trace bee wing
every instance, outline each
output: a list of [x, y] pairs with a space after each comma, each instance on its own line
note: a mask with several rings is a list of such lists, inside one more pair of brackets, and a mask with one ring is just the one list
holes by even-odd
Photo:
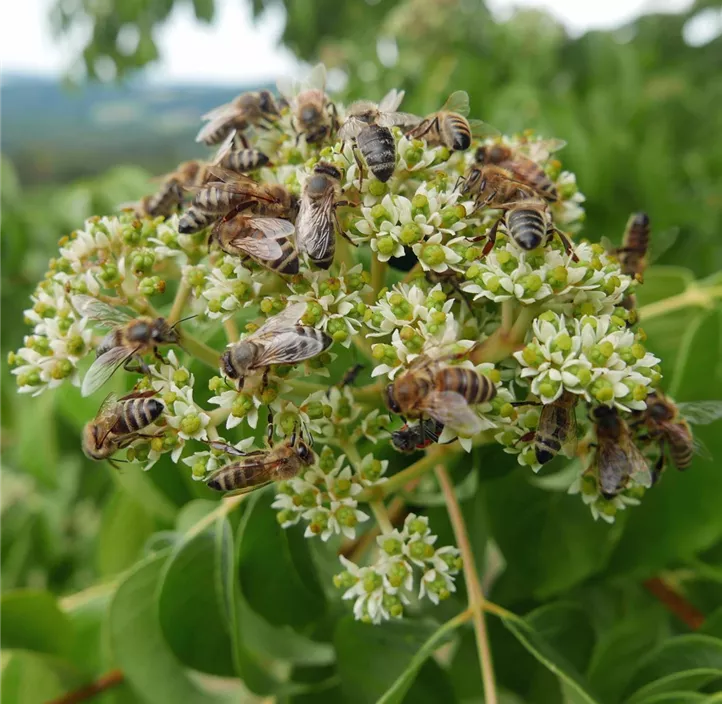
[[295, 329], [291, 328], [278, 333], [268, 340], [258, 358], [255, 365], [259, 367], [275, 364], [291, 364], [311, 358], [319, 354], [331, 344], [331, 337], [324, 336], [320, 339], [314, 336], [308, 336], [300, 335]]
[[442, 108], [443, 111], [450, 111], [461, 115], [465, 117], [468, 116], [470, 110], [469, 97], [467, 91], [460, 90], [452, 93], [447, 100]]
[[377, 121], [377, 125], [384, 127], [400, 126], [407, 127], [415, 127], [421, 122], [421, 118], [413, 114], [402, 112], [391, 112], [387, 113], [382, 113]]
[[211, 162], [212, 166], [217, 166], [230, 151], [232, 151], [237, 133], [237, 129], [232, 129], [226, 138], [222, 141]]
[[90, 296], [82, 295], [78, 294], [71, 297], [71, 301], [73, 306], [82, 317], [86, 317], [93, 320], [110, 325], [124, 324], [133, 319], [130, 315], [101, 301]]
[[367, 124], [353, 116], [348, 117], [339, 130], [339, 136], [341, 140], [346, 140], [354, 138], [367, 126]]
[[231, 115], [236, 112], [235, 101], [231, 101], [224, 104], [222, 104], [212, 109], [201, 116], [201, 119], [205, 121], [217, 119], [218, 117]]
[[576, 452], [578, 434], [576, 414], [573, 408], [569, 412], [567, 424], [563, 426], [559, 432], [559, 438], [563, 454], [572, 459]]
[[306, 86], [310, 89], [317, 89], [325, 91], [326, 81], [326, 69], [324, 63], [318, 63], [312, 70], [305, 82]]
[[403, 90], [399, 91], [395, 89], [391, 89], [384, 97], [381, 101], [378, 106], [380, 112], [388, 112], [390, 113], [395, 112], [400, 105], [404, 97], [405, 93]]
[[82, 383], [81, 392], [82, 397], [86, 397], [92, 394], [111, 378], [118, 368], [123, 364], [136, 352], [138, 348], [130, 350], [125, 347], [119, 346], [111, 349], [95, 359], [85, 376]]
[[257, 217], [251, 220], [251, 226], [263, 233], [265, 237], [272, 240], [282, 239], [292, 236], [295, 230], [294, 224], [287, 220], [276, 218]]
[[598, 445], [597, 450], [596, 461], [601, 492], [608, 495], [616, 495], [623, 489], [630, 474], [630, 468], [627, 454], [617, 443], [603, 442]]
[[555, 139], [549, 139], [547, 140], [540, 140], [528, 143], [519, 147], [520, 151], [529, 158], [538, 163], [542, 163], [548, 160], [553, 152], [557, 151], [563, 148], [566, 144], [565, 140]]
[[600, 244], [604, 247], [605, 251], [608, 255], [616, 256], [617, 248], [608, 237], [604, 236], [600, 239]]
[[283, 76], [278, 79], [276, 84], [279, 94], [285, 98], [288, 102], [292, 102], [295, 96], [300, 92], [301, 89], [300, 82], [288, 76]]
[[476, 138], [485, 138], [498, 136], [502, 133], [495, 127], [477, 119], [468, 120], [472, 136]]
[[677, 407], [682, 416], [692, 424], [701, 425], [709, 424], [722, 418], [722, 401], [700, 401], [696, 402], [688, 402], [678, 403]]
[[296, 229], [299, 248], [308, 253], [312, 259], [322, 259], [332, 245], [335, 234], [332, 209], [335, 195], [331, 191], [328, 196], [319, 202], [302, 199], [296, 224]]
[[227, 123], [233, 119], [233, 112], [229, 112], [228, 114], [223, 114], [213, 118], [200, 129], [196, 136], [195, 141], [199, 143], [205, 142], [210, 137], [218, 130], [227, 125]]
[[119, 398], [116, 392], [110, 392], [105, 398], [102, 402], [97, 413], [96, 418], [104, 414], [108, 414], [113, 407], [118, 405]]
[[694, 454], [698, 455], [703, 459], [707, 461], [713, 461], [713, 455], [709, 449], [701, 439], [697, 437], [693, 437], [693, 442], [692, 440]]
[[275, 333], [280, 330], [297, 324], [300, 319], [306, 311], [306, 303], [302, 302], [298, 302], [288, 306], [284, 310], [270, 318], [256, 331], [245, 340], [262, 337], [271, 333]]
[[282, 255], [283, 251], [280, 245], [275, 240], [263, 240], [250, 237], [239, 237], [227, 243], [232, 247], [241, 252], [265, 261], [274, 261]]
[[652, 473], [649, 467], [647, 460], [641, 452], [630, 440], [627, 449], [630, 466], [630, 474], [636, 483], [646, 488], [650, 488], [653, 482]]
[[472, 410], [463, 396], [455, 391], [431, 391], [421, 402], [420, 407], [435, 420], [464, 435], [473, 436], [483, 428], [480, 419]]

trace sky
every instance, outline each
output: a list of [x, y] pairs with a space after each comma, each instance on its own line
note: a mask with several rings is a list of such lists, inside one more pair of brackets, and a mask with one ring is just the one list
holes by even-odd
[[[298, 73], [298, 66], [292, 54], [278, 43], [284, 20], [282, 11], [267, 13], [255, 27], [252, 22], [249, 3], [244, 0], [217, 0], [217, 18], [211, 26], [195, 22], [189, 2], [175, 9], [169, 22], [159, 33], [159, 47], [162, 60], [147, 71], [146, 76], [154, 82], [208, 82], [227, 84], [276, 80], [279, 75]], [[19, 72], [46, 75], [59, 75], [66, 71], [77, 52], [77, 41], [67, 40], [61, 43], [52, 37], [47, 13], [55, 0], [4, 0], [0, 17], [0, 69], [4, 72]], [[680, 11], [690, 6], [693, 0], [487, 0], [488, 6], [501, 18], [509, 15], [514, 7], [526, 6], [546, 9], [566, 26], [576, 36], [588, 30], [612, 28], [628, 22], [652, 6], [657, 10]]]

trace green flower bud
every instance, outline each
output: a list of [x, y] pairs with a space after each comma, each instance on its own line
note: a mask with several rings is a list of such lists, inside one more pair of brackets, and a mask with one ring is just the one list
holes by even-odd
[[311, 532], [317, 535], [322, 533], [328, 528], [328, 517], [326, 513], [322, 511], [317, 511], [313, 513], [309, 526]]
[[210, 391], [215, 392], [219, 392], [225, 385], [223, 378], [219, 376], [214, 376], [209, 380], [208, 385]]
[[429, 213], [429, 204], [428, 199], [425, 195], [421, 194], [416, 194], [412, 199], [412, 216], [415, 217], [420, 214], [428, 217]]
[[450, 593], [444, 579], [441, 575], [437, 575], [433, 581], [426, 583], [427, 590], [432, 593], [436, 593], [440, 600], [444, 600], [450, 597]]
[[[343, 478], [339, 478], [334, 481], [333, 490], [336, 497], [340, 498], [344, 498], [348, 496], [350, 492], [352, 485], [351, 479]], [[338, 513], [337, 516], [338, 519]]]
[[388, 188], [387, 184], [382, 182], [375, 179], [371, 179], [369, 183], [368, 189], [370, 194], [376, 197], [382, 197], [388, 192]]
[[422, 246], [420, 254], [420, 259], [429, 266], [432, 267], [445, 263], [445, 252], [441, 245], [435, 244], [427, 244]]
[[387, 572], [387, 579], [390, 585], [395, 588], [401, 587], [409, 574], [409, 571], [405, 564], [401, 562], [394, 562]]
[[397, 595], [386, 593], [383, 594], [382, 601], [383, 606], [392, 618], [401, 618], [403, 614], [403, 605], [400, 599]]
[[405, 153], [404, 158], [408, 166], [412, 167], [416, 165], [423, 159], [424, 155], [424, 151], [422, 147], [415, 147], [411, 146]]
[[530, 430], [537, 428], [539, 422], [540, 416], [540, 411], [533, 409], [523, 415], [520, 420], [520, 425], [524, 428]]
[[382, 576], [374, 572], [368, 572], [363, 579], [363, 587], [366, 592], [370, 593], [382, 586]]
[[321, 452], [319, 456], [319, 468], [324, 472], [328, 472], [332, 470], [334, 466], [336, 461], [336, 457], [334, 452], [329, 446], [325, 446]]
[[400, 239], [402, 243], [407, 246], [410, 246], [420, 241], [423, 237], [422, 231], [418, 224], [411, 222], [413, 223], [408, 223], [403, 226], [400, 233]]
[[600, 499], [594, 504], [600, 514], [608, 516], [615, 516], [617, 512], [616, 506], [612, 502]]
[[346, 590], [350, 589], [358, 582], [358, 578], [353, 575], [348, 571], [344, 571], [334, 576], [333, 579], [334, 586], [339, 589]]
[[192, 467], [192, 476], [195, 478], [201, 478], [205, 476], [206, 472], [206, 464], [202, 461], [200, 461], [195, 463]]
[[173, 374], [173, 381], [177, 386], [181, 386], [187, 382], [190, 378], [190, 374], [185, 368], [180, 368], [175, 370]]
[[545, 360], [538, 346], [533, 343], [528, 344], [522, 352], [522, 357], [525, 363], [526, 364], [531, 367], [537, 367]]
[[386, 256], [392, 256], [396, 248], [396, 243], [394, 239], [389, 235], [383, 235], [377, 239], [377, 247], [379, 254]]
[[461, 556], [449, 553], [444, 553], [439, 555], [440, 559], [448, 566], [450, 571], [458, 572], [463, 566], [463, 561]]
[[[150, 440], [150, 448], [153, 452], [160, 453], [164, 452], [165, 446], [164, 437], [155, 437]], [[203, 471], [205, 474], [205, 464], [203, 467]]]
[[531, 274], [521, 277], [519, 282], [523, 287], [527, 293], [535, 293], [540, 290], [543, 284], [541, 277], [536, 274]]
[[383, 466], [381, 461], [376, 458], [365, 464], [361, 472], [361, 476], [365, 481], [372, 482], [376, 481], [381, 475], [383, 471]]
[[83, 336], [76, 335], [70, 337], [67, 341], [67, 350], [69, 355], [74, 356], [80, 357], [85, 353], [86, 349], [86, 345], [82, 337]]
[[358, 519], [354, 509], [348, 506], [342, 505], [335, 511], [335, 516], [339, 524], [344, 527], [352, 528], [356, 526], [358, 522]]
[[177, 399], [177, 393], [169, 391], [164, 393], [162, 398], [166, 406], [171, 406]]
[[612, 384], [607, 379], [600, 378], [593, 382], [590, 387], [590, 393], [601, 403], [608, 403], [614, 399], [614, 392]]
[[379, 203], [372, 207], [370, 213], [372, 218], [377, 226], [382, 222], [389, 219], [390, 215], [383, 205]]
[[542, 396], [548, 398], [555, 396], [560, 386], [560, 382], [548, 379], [539, 385], [539, 391]]
[[551, 311], [546, 311], [539, 315], [539, 320], [550, 323], [556, 325], [558, 322], [556, 315]]
[[207, 306], [208, 310], [213, 313], [220, 313], [222, 310], [222, 301], [218, 299], [213, 299], [208, 301]]
[[402, 542], [395, 538], [386, 538], [382, 544], [382, 548], [387, 554], [391, 556], [398, 555], [402, 554], [402, 550], [403, 546]]
[[562, 352], [570, 352], [572, 345], [572, 341], [570, 336], [565, 332], [563, 332], [557, 335], [552, 344], [552, 351], [558, 350]]
[[289, 509], [283, 509], [276, 514], [276, 519], [279, 525], [283, 525], [289, 522], [293, 522], [296, 514], [293, 510]]
[[[305, 508], [310, 508], [316, 505], [316, 500], [317, 492], [311, 489], [308, 489], [298, 496], [298, 499], [301, 506]], [[324, 518], [325, 521], [325, 514], [323, 514]]]
[[33, 370], [24, 374], [21, 374], [16, 377], [18, 386], [37, 386], [43, 383], [38, 370]]
[[187, 435], [192, 435], [200, 430], [202, 426], [201, 420], [197, 413], [189, 413], [181, 421], [180, 426], [180, 430]]

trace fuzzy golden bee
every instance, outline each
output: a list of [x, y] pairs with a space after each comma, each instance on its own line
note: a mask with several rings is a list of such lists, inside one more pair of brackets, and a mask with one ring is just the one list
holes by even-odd
[[564, 391], [559, 398], [552, 402], [543, 406], [536, 431], [534, 435], [534, 446], [537, 462], [544, 464], [552, 460], [560, 451], [564, 451], [568, 456], [572, 456], [576, 447], [577, 436], [576, 407], [579, 399], [578, 395], [568, 391]]
[[473, 197], [477, 208], [498, 208], [510, 203], [534, 198], [534, 191], [526, 185], [516, 179], [510, 171], [498, 166], [472, 164], [461, 183], [461, 194]]
[[456, 355], [448, 355], [433, 359], [424, 354], [414, 359], [409, 368], [394, 379], [385, 389], [385, 402], [389, 410], [407, 419], [419, 419], [429, 417], [464, 435], [474, 435], [482, 429], [481, 421], [469, 406], [492, 400], [496, 394], [496, 387], [490, 379], [472, 369], [458, 366], [449, 366], [446, 362], [454, 359]]
[[339, 129], [335, 106], [325, 93], [326, 78], [326, 72], [323, 64], [318, 64], [312, 71], [307, 81], [300, 83], [280, 79], [278, 83], [278, 91], [286, 100], [291, 108], [293, 128], [299, 136], [303, 136], [308, 144], [316, 144], [324, 141]]
[[515, 148], [501, 143], [480, 146], [476, 151], [475, 159], [478, 165], [493, 165], [505, 169], [517, 180], [529, 187], [539, 196], [551, 203], [558, 202], [558, 193], [555, 185], [540, 163], [547, 160], [551, 153], [565, 146], [565, 142], [561, 140], [542, 140], [525, 145], [521, 145]]
[[140, 317], [134, 318], [122, 311], [89, 296], [77, 295], [72, 297], [73, 306], [81, 316], [112, 327], [96, 348], [96, 358], [83, 379], [81, 390], [82, 396], [89, 396], [104, 384], [122, 366], [126, 371], [141, 372], [149, 375], [149, 369], [143, 358], [144, 354], [151, 353], [162, 362], [158, 347], [162, 345], [179, 345], [181, 340], [177, 324], [171, 325], [163, 318]]
[[251, 217], [239, 214], [232, 218], [220, 221], [212, 230], [209, 245], [215, 242], [225, 252], [232, 255], [247, 256], [271, 271], [284, 275], [296, 275], [299, 270], [299, 261], [293, 238], [295, 229], [293, 223], [279, 218]]
[[297, 303], [289, 306], [280, 313], [270, 318], [257, 330], [242, 340], [231, 345], [221, 356], [221, 370], [226, 377], [236, 382], [239, 390], [243, 389], [244, 382], [248, 373], [263, 369], [263, 386], [265, 386], [269, 368], [273, 364], [292, 364], [309, 359], [321, 353], [331, 345], [333, 339], [325, 333], [315, 328], [298, 324], [306, 309], [306, 303]]
[[96, 416], [84, 426], [82, 434], [82, 448], [85, 455], [92, 460], [108, 460], [113, 464], [112, 457], [115, 453], [141, 438], [150, 437], [139, 432], [153, 423], [160, 417], [165, 407], [161, 400], [152, 397], [158, 392], [151, 390], [143, 392], [134, 392], [120, 398], [115, 394], [109, 394], [102, 403]]
[[467, 120], [470, 109], [468, 94], [464, 91], [455, 91], [448, 98], [441, 110], [426, 117], [407, 133], [407, 137], [411, 139], [424, 139], [430, 147], [444, 146], [453, 151], [463, 151], [469, 148], [473, 137], [485, 137], [499, 134], [498, 130], [479, 120]]

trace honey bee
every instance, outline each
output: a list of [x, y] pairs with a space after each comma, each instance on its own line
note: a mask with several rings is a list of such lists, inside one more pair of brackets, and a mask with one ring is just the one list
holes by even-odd
[[270, 189], [255, 182], [250, 177], [213, 166], [209, 167], [210, 178], [216, 179], [195, 188], [196, 194], [191, 205], [179, 220], [178, 229], [180, 233], [188, 234], [200, 231], [225, 216], [231, 216], [245, 209], [258, 207], [260, 203], [279, 205]]
[[139, 433], [159, 418], [165, 407], [161, 401], [152, 397], [158, 392], [152, 390], [143, 392], [134, 392], [120, 398], [112, 393], [105, 398], [95, 418], [84, 426], [82, 437], [82, 448], [85, 455], [92, 460], [109, 460], [114, 464], [110, 458], [118, 451], [126, 447], [139, 438], [150, 437]]
[[537, 194], [549, 202], [558, 202], [558, 195], [556, 187], [539, 163], [547, 159], [552, 152], [562, 148], [566, 143], [561, 140], [543, 140], [514, 148], [500, 143], [482, 146], [477, 149], [475, 156], [477, 164], [484, 165], [495, 165], [509, 171], [515, 179], [530, 187]]
[[426, 416], [464, 435], [474, 435], [483, 428], [479, 418], [469, 406], [492, 400], [496, 394], [496, 387], [488, 378], [472, 369], [448, 366], [443, 363], [457, 356], [447, 355], [434, 360], [423, 354], [415, 358], [408, 369], [387, 386], [385, 392], [385, 402], [390, 411], [409, 419], [420, 419]]
[[535, 454], [538, 462], [544, 464], [552, 460], [560, 450], [564, 449], [570, 457], [576, 447], [577, 433], [577, 426], [575, 410], [580, 396], [565, 390], [560, 397], [551, 403], [543, 405], [534, 439]]
[[223, 156], [219, 162], [219, 166], [228, 170], [240, 173], [246, 173], [260, 168], [269, 164], [269, 157], [264, 153], [256, 149], [245, 148], [247, 149], [230, 150]]
[[643, 275], [647, 265], [647, 256], [651, 233], [649, 216], [643, 212], [630, 214], [624, 233], [621, 246], [615, 249], [606, 242], [608, 252], [618, 258], [622, 273], [637, 279], [641, 284], [643, 280]]
[[239, 214], [230, 219], [220, 221], [212, 230], [209, 245], [215, 241], [223, 251], [232, 255], [248, 256], [268, 269], [282, 275], [296, 275], [299, 270], [298, 256], [293, 241], [294, 225], [287, 220], [276, 218], [250, 217]]
[[433, 443], [437, 443], [444, 427], [442, 423], [432, 418], [427, 419], [422, 418], [418, 424], [411, 426], [406, 424], [391, 434], [391, 441], [394, 448], [400, 452], [409, 453], [424, 449]]
[[601, 493], [607, 499], [612, 498], [625, 489], [630, 479], [634, 479], [636, 484], [649, 488], [652, 484], [652, 476], [645, 457], [635, 445], [628, 425], [621, 417], [616, 409], [605, 406], [598, 406], [592, 410], [592, 419], [595, 424], [597, 442], [594, 460]]
[[218, 469], [209, 476], [206, 486], [217, 491], [230, 492], [230, 495], [248, 493], [272, 482], [287, 480], [297, 475], [303, 468], [312, 466], [316, 458], [311, 448], [301, 437], [299, 432], [294, 431], [289, 440], [271, 446], [269, 450], [261, 450], [248, 453], [244, 453], [233, 446], [217, 442], [210, 442], [211, 446], [242, 458]]
[[138, 371], [149, 375], [149, 369], [143, 358], [144, 354], [152, 352], [157, 359], [163, 360], [158, 350], [159, 345], [180, 344], [180, 334], [175, 325], [170, 326], [164, 318], [139, 317], [133, 318], [124, 312], [91, 297], [82, 295], [77, 295], [72, 298], [73, 305], [80, 315], [112, 327], [96, 348], [96, 358], [83, 379], [81, 393], [85, 397], [93, 393], [105, 383], [121, 365], [127, 371]]
[[304, 136], [308, 144], [316, 144], [323, 141], [338, 129], [338, 124], [335, 105], [331, 102], [325, 92], [326, 72], [323, 64], [318, 64], [312, 71], [310, 77], [304, 84], [300, 84], [282, 79], [278, 81], [278, 89], [280, 94], [285, 97], [291, 107], [293, 128], [299, 136]]
[[499, 208], [509, 203], [534, 197], [534, 191], [526, 185], [514, 178], [511, 172], [501, 167], [490, 165], [481, 166], [473, 163], [461, 184], [461, 195], [470, 195], [474, 197], [477, 208], [489, 207], [494, 208]]
[[456, 91], [449, 96], [441, 110], [428, 116], [407, 133], [407, 137], [414, 139], [424, 138], [429, 146], [433, 147], [442, 145], [453, 151], [463, 151], [470, 148], [472, 137], [485, 137], [499, 134], [498, 130], [479, 120], [467, 120], [470, 109], [468, 94], [464, 91]]
[[[369, 169], [380, 182], [387, 182], [393, 174], [396, 162], [396, 152], [395, 141], [389, 127], [397, 125], [417, 124], [419, 120], [416, 116], [396, 111], [404, 96], [404, 91], [391, 90], [378, 105], [369, 101], [356, 101], [349, 106], [346, 119], [339, 131], [339, 136], [342, 140], [353, 139]], [[362, 166], [357, 157], [360, 177], [359, 190], [362, 185]]]
[[273, 96], [267, 89], [259, 92], [247, 92], [238, 96], [232, 101], [218, 107], [203, 115], [202, 119], [207, 121], [196, 137], [196, 142], [201, 142], [209, 146], [221, 143], [231, 131], [236, 130], [240, 135], [251, 125], [262, 127], [264, 123], [271, 122], [279, 116], [279, 109]]
[[665, 462], [665, 451], [667, 447], [673, 463], [680, 471], [689, 467], [695, 454], [699, 455], [706, 459], [712, 459], [710, 453], [701, 441], [693, 435], [690, 424], [705, 425], [722, 418], [722, 401], [706, 401], [675, 404], [660, 392], [656, 391], [647, 397], [647, 406], [645, 410], [637, 413], [632, 426], [637, 427], [642, 426], [647, 435], [641, 439], [659, 443], [659, 457], [655, 466], [655, 479], [663, 471]]
[[337, 200], [337, 195], [340, 189], [341, 171], [329, 162], [320, 161], [315, 166], [312, 174], [305, 183], [301, 197], [298, 217], [296, 223], [297, 241], [299, 250], [307, 253], [311, 261], [319, 268], [328, 269], [333, 262], [335, 251], [335, 228], [346, 237], [338, 222], [335, 208], [349, 204], [344, 200]]
[[270, 366], [274, 364], [292, 364], [309, 359], [321, 353], [331, 345], [333, 339], [325, 333], [312, 327], [298, 324], [298, 321], [305, 312], [306, 304], [301, 302], [289, 306], [282, 312], [270, 318], [257, 330], [244, 339], [229, 346], [221, 357], [221, 370], [228, 378], [236, 381], [239, 390], [243, 389], [245, 377], [249, 372], [264, 369], [263, 386], [265, 387]]
[[530, 251], [547, 244], [556, 233], [562, 243], [566, 252], [574, 261], [578, 261], [578, 257], [574, 251], [568, 237], [554, 226], [547, 202], [540, 198], [530, 198], [497, 206], [504, 211], [503, 215], [494, 223], [485, 235], [487, 243], [482, 251], [482, 255], [488, 254], [493, 248], [495, 242], [498, 226], [503, 222], [510, 237], [520, 248], [526, 251]]
[[176, 170], [155, 180], [160, 181], [161, 185], [155, 194], [143, 197], [139, 202], [121, 204], [118, 208], [123, 210], [128, 209], [134, 211], [138, 217], [168, 217], [179, 207], [183, 204], [185, 189], [201, 183], [205, 173], [205, 165], [201, 161], [194, 160], [181, 163]]

